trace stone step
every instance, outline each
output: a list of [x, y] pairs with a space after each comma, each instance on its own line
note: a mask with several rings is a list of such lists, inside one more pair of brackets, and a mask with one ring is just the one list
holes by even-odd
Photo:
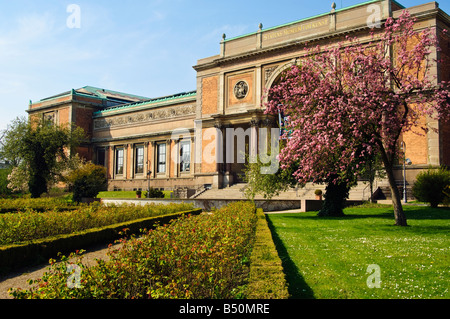
[[[222, 198], [231, 199], [246, 199], [243, 191], [246, 187], [246, 183], [238, 183], [226, 188], [220, 189], [209, 189], [195, 198], [201, 199], [218, 199]], [[277, 196], [275, 196], [271, 199], [315, 199], [315, 195], [314, 193], [316, 189], [321, 189], [325, 194], [325, 185], [321, 185], [307, 184], [304, 188], [292, 189], [281, 193]], [[349, 199], [356, 200], [368, 200], [369, 198], [368, 184], [360, 183], [350, 190]], [[263, 199], [264, 197], [258, 194], [254, 199]]]

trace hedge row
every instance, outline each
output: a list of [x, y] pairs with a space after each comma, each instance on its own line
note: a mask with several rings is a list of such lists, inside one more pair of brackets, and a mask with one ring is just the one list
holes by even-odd
[[285, 299], [289, 297], [286, 279], [284, 274], [281, 260], [278, 255], [272, 236], [262, 209], [257, 209], [257, 223], [256, 236], [250, 261], [249, 283], [247, 287], [246, 297], [249, 299]]
[[189, 210], [194, 207], [190, 204], [183, 204], [185, 203], [164, 205], [151, 204], [143, 206], [130, 204], [118, 205], [110, 205], [106, 206], [98, 203], [94, 203], [90, 205], [82, 205], [72, 210], [66, 211], [52, 210], [42, 213], [29, 209], [23, 212], [0, 214], [0, 245], [6, 245], [44, 238], [64, 234], [68, 234], [93, 228], [106, 226], [138, 219], [163, 215]]
[[[83, 265], [82, 258], [75, 263], [81, 268], [78, 289], [71, 288], [67, 281], [68, 262], [52, 263], [51, 269], [28, 290], [16, 290], [11, 294], [16, 298], [65, 298], [88, 299], [99, 298], [103, 299], [150, 298], [180, 298], [208, 299], [221, 298], [225, 299], [245, 297], [245, 288], [247, 283], [251, 251], [254, 243], [256, 226], [256, 210], [254, 204], [247, 202], [235, 202], [209, 214], [202, 214], [198, 216], [183, 216], [166, 225], [158, 227], [137, 238], [125, 239], [120, 248], [110, 251], [108, 260], [98, 260], [96, 265], [90, 267]], [[67, 261], [69, 257], [63, 257], [63, 261]]]
[[69, 202], [62, 198], [16, 198], [14, 199], [0, 199], [0, 214], [9, 213], [13, 213], [22, 211], [31, 210], [39, 212], [51, 211], [62, 211], [74, 209], [78, 208], [76, 204]]
[[0, 273], [4, 273], [14, 268], [23, 266], [36, 264], [57, 256], [58, 253], [68, 253], [95, 244], [112, 242], [120, 237], [125, 228], [129, 234], [139, 233], [141, 229], [151, 229], [157, 224], [166, 224], [175, 219], [186, 214], [196, 215], [201, 213], [201, 209], [194, 209], [189, 211], [185, 211], [154, 217], [149, 217], [91, 229], [80, 231], [76, 233], [59, 235], [31, 241], [31, 242], [19, 244], [13, 244], [0, 247]]

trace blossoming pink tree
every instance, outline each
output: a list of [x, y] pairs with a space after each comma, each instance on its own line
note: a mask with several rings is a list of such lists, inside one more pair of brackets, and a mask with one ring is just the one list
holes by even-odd
[[325, 202], [340, 190], [344, 195], [366, 161], [378, 153], [382, 159], [391, 190], [396, 225], [407, 225], [393, 171], [402, 133], [407, 132], [425, 116], [442, 120], [448, 118], [450, 94], [444, 83], [439, 83], [430, 73], [433, 64], [438, 62], [432, 57], [433, 48], [438, 49], [436, 29], [414, 30], [414, 19], [405, 10], [398, 19], [388, 18], [382, 29], [372, 35], [371, 43], [362, 43], [355, 38], [347, 38], [335, 46], [308, 48], [305, 57], [300, 58], [298, 63], [284, 73], [279, 82], [270, 89], [266, 112], [275, 114], [282, 112], [287, 118], [286, 130], [289, 134], [285, 147], [281, 149], [279, 158], [282, 169], [297, 167], [293, 175], [301, 183], [309, 182], [328, 183]]

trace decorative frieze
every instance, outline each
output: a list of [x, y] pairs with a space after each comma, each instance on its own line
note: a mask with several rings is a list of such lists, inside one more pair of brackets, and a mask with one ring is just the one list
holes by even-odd
[[145, 112], [143, 111], [135, 114], [94, 119], [94, 129], [96, 130], [114, 127], [117, 126], [128, 125], [138, 123], [143, 123], [152, 121], [157, 120], [169, 119], [177, 117], [181, 117], [195, 114], [196, 109], [196, 105], [184, 105], [175, 107], [158, 109], [150, 111]]

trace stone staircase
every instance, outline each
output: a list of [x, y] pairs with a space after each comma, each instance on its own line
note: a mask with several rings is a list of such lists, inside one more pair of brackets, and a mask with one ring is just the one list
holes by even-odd
[[[247, 185], [246, 183], [238, 183], [229, 187], [221, 189], [211, 189], [205, 190], [200, 194], [199, 194], [194, 198], [201, 199], [240, 199], [245, 200], [244, 190]], [[314, 193], [316, 189], [321, 189], [325, 194], [325, 185], [321, 185], [309, 183], [303, 188], [293, 188], [281, 193], [277, 196], [275, 196], [271, 199], [292, 199], [315, 199], [315, 195]], [[368, 200], [370, 196], [369, 185], [370, 184], [361, 182], [350, 190], [349, 199], [352, 200]], [[264, 199], [262, 195], [257, 195], [254, 199]]]

